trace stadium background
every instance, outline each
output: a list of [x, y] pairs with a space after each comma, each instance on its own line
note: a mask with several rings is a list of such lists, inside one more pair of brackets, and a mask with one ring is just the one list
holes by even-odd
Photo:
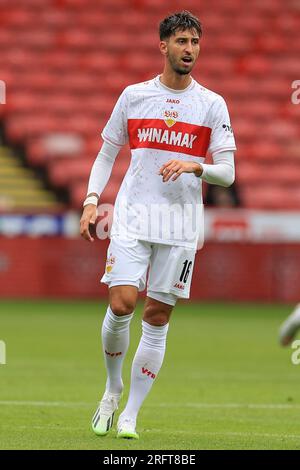
[[[249, 2], [238, 0], [196, 0], [164, 2], [154, 0], [0, 0], [0, 79], [7, 89], [0, 105], [0, 297], [7, 300], [0, 302], [1, 339], [16, 327], [14, 313], [28, 333], [32, 315], [45, 313], [46, 325], [52, 326], [51, 307], [63, 317], [66, 308], [96, 311], [96, 303], [73, 304], [75, 299], [105, 299], [107, 292], [99, 280], [105, 261], [107, 240], [89, 244], [81, 240], [78, 233], [78, 224], [91, 166], [101, 144], [100, 133], [120, 92], [127, 85], [148, 79], [162, 72], [163, 60], [158, 51], [157, 26], [162, 17], [176, 10], [188, 9], [200, 17], [204, 27], [201, 54], [193, 75], [199, 82], [224, 96], [228, 104], [238, 147], [236, 155], [237, 172], [235, 192], [228, 190], [212, 195], [206, 217], [206, 246], [199, 255], [193, 279], [192, 298], [195, 311], [212, 308], [200, 301], [253, 301], [273, 302], [268, 306], [240, 308], [248, 321], [257, 321], [265, 315], [266, 327], [271, 322], [275, 339], [277, 325], [289, 310], [289, 304], [300, 299], [300, 186], [300, 105], [292, 104], [293, 82], [299, 78], [300, 28], [300, 2], [296, 0], [256, 0]], [[101, 201], [112, 204], [129, 162], [129, 148], [124, 148], [119, 155], [110, 180]], [[216, 311], [224, 311], [233, 324], [238, 324], [238, 315], [231, 319], [227, 305], [219, 303]], [[71, 303], [39, 302], [33, 299], [69, 299]], [[41, 332], [32, 319], [31, 335]], [[281, 356], [274, 349], [268, 360]], [[254, 336], [260, 334], [251, 322]], [[240, 304], [232, 304], [237, 313]], [[12, 393], [8, 389], [3, 401]], [[296, 380], [293, 370], [291, 381]]]

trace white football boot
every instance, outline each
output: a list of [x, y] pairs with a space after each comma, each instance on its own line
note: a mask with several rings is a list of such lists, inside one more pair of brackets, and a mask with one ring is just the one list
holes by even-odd
[[113, 394], [106, 391], [104, 394], [102, 399], [92, 419], [92, 428], [95, 433], [99, 436], [103, 436], [107, 435], [113, 424], [114, 415], [116, 410], [118, 409], [118, 405], [122, 394], [116, 395], [118, 394]]
[[125, 416], [120, 415], [117, 425], [117, 438], [132, 439], [139, 439], [139, 435], [137, 433], [135, 428], [136, 426], [136, 420]]

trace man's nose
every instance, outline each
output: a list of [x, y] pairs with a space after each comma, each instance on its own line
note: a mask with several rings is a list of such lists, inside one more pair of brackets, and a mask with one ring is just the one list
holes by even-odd
[[192, 53], [192, 43], [190, 42], [188, 42], [186, 43], [185, 52]]

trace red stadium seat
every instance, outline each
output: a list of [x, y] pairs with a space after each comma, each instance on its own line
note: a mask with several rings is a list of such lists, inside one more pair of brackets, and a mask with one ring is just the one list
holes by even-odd
[[[292, 11], [285, 11], [285, 14], [279, 16], [275, 18], [274, 19], [275, 27], [277, 32], [284, 35], [288, 35], [288, 36], [299, 31], [300, 27], [300, 18], [299, 11], [298, 9], [298, 14], [294, 11], [290, 10]], [[294, 49], [294, 42], [297, 43], [297, 41], [291, 41], [293, 44], [290, 44], [290, 47]]]
[[57, 76], [49, 73], [48, 71], [31, 71], [29, 74], [27, 70], [27, 73], [22, 73], [22, 80], [20, 80], [17, 74], [14, 75], [14, 79], [11, 84], [11, 88], [15, 91], [33, 90], [45, 92], [55, 89], [56, 85], [56, 80]]
[[125, 75], [122, 71], [117, 72], [111, 76], [107, 75], [104, 77], [102, 82], [101, 87], [104, 87], [107, 93], [114, 94], [114, 103], [117, 101], [118, 95], [122, 92], [125, 87], [142, 80], [137, 80], [136, 74], [127, 72]]
[[243, 163], [237, 164], [237, 179], [244, 188], [260, 186], [264, 182], [266, 178], [266, 174], [269, 170], [269, 166], [255, 163], [253, 161], [250, 157], [249, 159]]
[[[89, 30], [99, 31], [101, 28], [101, 31], [108, 30], [115, 26], [116, 18], [114, 15], [110, 15], [109, 13], [104, 11], [104, 9], [96, 8], [86, 8], [77, 11], [77, 15], [81, 17], [77, 21], [81, 24], [84, 29]], [[77, 10], [72, 10], [75, 11]]]
[[80, 180], [86, 183], [88, 179], [92, 166], [91, 161], [83, 158], [79, 158], [77, 159], [61, 159], [51, 162], [48, 167], [49, 177], [52, 184], [57, 186], [64, 187], [68, 186]]
[[234, 61], [232, 57], [225, 56], [221, 55], [218, 56], [214, 55], [210, 55], [204, 52], [200, 59], [199, 68], [200, 74], [203, 70], [207, 75], [216, 75], [220, 76], [221, 75], [228, 76], [234, 72]]
[[82, 72], [75, 72], [77, 73], [64, 74], [60, 76], [56, 77], [56, 81], [53, 88], [58, 91], [66, 93], [74, 94], [78, 96], [85, 96], [98, 91], [99, 89], [99, 83], [95, 76], [88, 73]]
[[247, 76], [243, 77], [242, 76], [237, 80], [233, 80], [229, 77], [225, 77], [219, 80], [218, 87], [216, 91], [221, 94], [227, 97], [234, 97], [237, 99], [242, 98], [240, 99], [245, 99], [249, 100], [249, 97], [257, 95], [256, 81]]
[[65, 10], [52, 8], [49, 8], [39, 13], [37, 20], [43, 23], [47, 29], [52, 30], [57, 30], [63, 28], [67, 28], [72, 22], [77, 20], [77, 16], [75, 12]]
[[[292, 101], [288, 103], [284, 103], [280, 109], [280, 116], [285, 120], [292, 121], [299, 124], [298, 125], [299, 127], [300, 123], [300, 108], [299, 104], [293, 104]], [[300, 98], [300, 90], [297, 94], [298, 98], [299, 100]], [[293, 91], [297, 91], [294, 88]]]
[[248, 101], [232, 100], [230, 103], [229, 110], [233, 121], [236, 121], [238, 119], [245, 119], [245, 117], [251, 120], [255, 119], [265, 121], [265, 116], [267, 115], [280, 116], [280, 109], [279, 104], [271, 100], [263, 99], [255, 101], [255, 100]]
[[42, 56], [38, 60], [38, 64], [43, 64], [46, 70], [53, 73], [62, 72], [70, 74], [78, 71], [81, 63], [80, 61], [81, 55], [73, 51], [55, 48], [51, 50], [44, 52]]
[[151, 77], [157, 74], [153, 71], [161, 70], [163, 66], [163, 59], [161, 55], [157, 53], [153, 55], [145, 54], [137, 52], [133, 52], [124, 56], [123, 57], [123, 64], [129, 74], [133, 75], [134, 74], [139, 74], [144, 73], [149, 78], [153, 78]]
[[281, 76], [288, 76], [292, 80], [296, 79], [295, 77], [299, 78], [299, 73], [300, 69], [299, 64], [299, 54], [289, 56], [285, 57], [281, 57], [273, 60], [273, 65], [272, 70], [274, 74]]
[[0, 46], [1, 52], [3, 49], [4, 53], [9, 47], [11, 47], [15, 40], [14, 36], [14, 32], [10, 30], [6, 29], [0, 29]]
[[257, 10], [258, 14], [264, 15], [270, 14], [271, 11], [274, 15], [275, 12], [285, 11], [286, 9], [286, 5], [280, 0], [253, 0], [251, 4], [255, 10], [256, 12]]
[[60, 47], [73, 49], [71, 50], [76, 51], [90, 51], [94, 49], [100, 49], [102, 42], [101, 34], [98, 32], [91, 31], [83, 29], [73, 28], [60, 33], [57, 39], [57, 42]]
[[300, 134], [299, 129], [296, 123], [294, 123], [291, 121], [287, 121], [283, 119], [277, 119], [265, 124], [264, 129], [264, 135], [272, 140], [272, 138], [276, 141], [283, 142], [290, 141], [298, 138], [299, 140]]
[[[120, 15], [118, 19], [118, 24], [121, 24], [125, 31], [140, 31], [144, 32], [148, 30], [148, 31], [154, 29], [149, 19], [148, 15], [145, 15], [143, 11], [135, 10], [131, 10], [130, 14], [129, 16], [127, 12], [121, 13], [120, 11]], [[110, 18], [111, 22], [113, 20]], [[109, 20], [108, 23], [109, 25]]]
[[260, 53], [269, 54], [273, 53], [276, 55], [284, 53], [289, 51], [289, 42], [286, 38], [279, 34], [270, 32], [269, 34], [262, 33], [260, 37], [256, 41], [256, 48]]
[[126, 3], [122, 0], [101, 0], [101, 4], [99, 4], [99, 0], [89, 0], [88, 5], [85, 0], [56, 0], [56, 2], [59, 6], [70, 9], [76, 9], [80, 12], [87, 8], [93, 10], [106, 10], [106, 8], [109, 12], [112, 8], [117, 9], [126, 9], [127, 7]]
[[300, 196], [299, 191], [283, 187], [279, 187], [275, 185], [266, 187], [264, 184], [264, 186], [252, 188], [251, 187], [245, 188], [242, 191], [243, 205], [248, 208], [259, 209], [267, 210], [265, 209], [291, 209], [300, 210]]
[[36, 25], [38, 18], [37, 12], [31, 10], [29, 9], [15, 8], [13, 9], [9, 9], [3, 13], [2, 12], [1, 19], [1, 24], [7, 28], [11, 30], [16, 29], [14, 28], [23, 29], [33, 27]]
[[17, 48], [21, 43], [23, 47], [27, 47], [33, 50], [45, 50], [55, 46], [55, 42], [56, 38], [53, 32], [42, 29], [36, 28], [32, 30], [23, 30], [25, 31], [19, 30], [14, 33], [14, 39], [13, 43]]
[[[56, 4], [61, 7], [66, 8], [74, 9], [78, 8], [80, 12], [80, 10], [85, 8], [86, 7], [86, 3], [85, 0], [55, 0]], [[97, 0], [90, 0], [89, 2], [89, 6], [90, 8], [97, 5]]]
[[284, 153], [284, 149], [279, 143], [274, 141], [274, 139], [267, 140], [263, 134], [260, 138], [256, 139], [252, 146], [251, 153], [251, 157], [257, 160], [275, 162], [275, 161], [283, 158]]
[[257, 76], [261, 76], [263, 77], [270, 72], [271, 68], [271, 61], [266, 56], [262, 55], [258, 55], [254, 54], [256, 55], [251, 55], [244, 57], [238, 62], [237, 67], [237, 71], [245, 75]]
[[52, 130], [57, 130], [59, 127], [56, 120], [51, 117], [46, 115], [42, 116], [42, 115], [36, 117], [32, 116], [29, 118], [25, 115], [20, 116], [8, 117], [5, 122], [5, 127], [7, 135], [10, 140], [15, 143], [23, 141], [33, 136], [37, 136], [43, 134], [45, 134]]
[[24, 92], [20, 91], [22, 92], [15, 92], [12, 96], [10, 100], [7, 104], [7, 107], [10, 113], [11, 112], [20, 113], [25, 112], [32, 111], [38, 107], [40, 106], [34, 94], [30, 92]]
[[78, 59], [78, 63], [81, 69], [86, 70], [86, 73], [92, 73], [96, 72], [102, 73], [108, 70], [112, 71], [113, 70], [119, 70], [120, 63], [118, 59], [115, 55], [110, 53], [106, 51], [101, 52], [103, 53], [95, 52], [91, 52], [84, 54]]
[[260, 135], [259, 134], [261, 127], [255, 120], [251, 121], [245, 118], [244, 119], [240, 119], [236, 122], [234, 124], [234, 129], [237, 136], [244, 141], [252, 141], [252, 143], [256, 135]]
[[[18, 47], [11, 47], [6, 51], [2, 51], [0, 58], [0, 61], [8, 67], [16, 75], [20, 73], [24, 74], [28, 73], [28, 70], [33, 70], [40, 69], [40, 62], [44, 54], [40, 51], [35, 51], [27, 49], [21, 49]], [[1, 72], [3, 70], [1, 66]]]
[[238, 41], [236, 37], [236, 33], [232, 33], [230, 30], [227, 35], [221, 34], [216, 38], [218, 46], [218, 50], [222, 50], [226, 54], [244, 54], [251, 53], [253, 49], [253, 40], [250, 35], [239, 34]]
[[286, 100], [287, 94], [287, 90], [291, 89], [291, 79], [274, 75], [270, 75], [265, 79], [257, 80], [255, 86], [255, 90], [257, 95], [261, 97], [267, 98], [271, 98], [272, 100], [277, 101]]
[[249, 187], [254, 188], [258, 186], [263, 186], [266, 182], [266, 175], [268, 175], [268, 184], [281, 185], [281, 186], [286, 185], [287, 189], [294, 185], [296, 186], [300, 180], [300, 168], [297, 164], [281, 166], [274, 166], [270, 172], [270, 163], [262, 162], [264, 163], [259, 162], [255, 163], [250, 159], [248, 161], [238, 165], [237, 177], [240, 184], [245, 188]]
[[240, 14], [235, 24], [235, 31], [242, 31], [243, 33], [247, 32], [248, 33], [254, 34], [263, 31], [267, 28], [267, 18], [263, 16], [258, 16], [257, 14], [253, 14], [253, 13], [248, 12], [245, 14]]

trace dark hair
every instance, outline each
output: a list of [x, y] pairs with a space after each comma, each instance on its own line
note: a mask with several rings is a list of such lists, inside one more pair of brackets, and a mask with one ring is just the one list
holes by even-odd
[[195, 29], [200, 37], [202, 36], [202, 26], [198, 18], [188, 11], [184, 9], [184, 11], [179, 12], [171, 15], [162, 20], [159, 26], [159, 32], [160, 40], [164, 40], [169, 38], [170, 36], [175, 34], [177, 30], [181, 31]]

